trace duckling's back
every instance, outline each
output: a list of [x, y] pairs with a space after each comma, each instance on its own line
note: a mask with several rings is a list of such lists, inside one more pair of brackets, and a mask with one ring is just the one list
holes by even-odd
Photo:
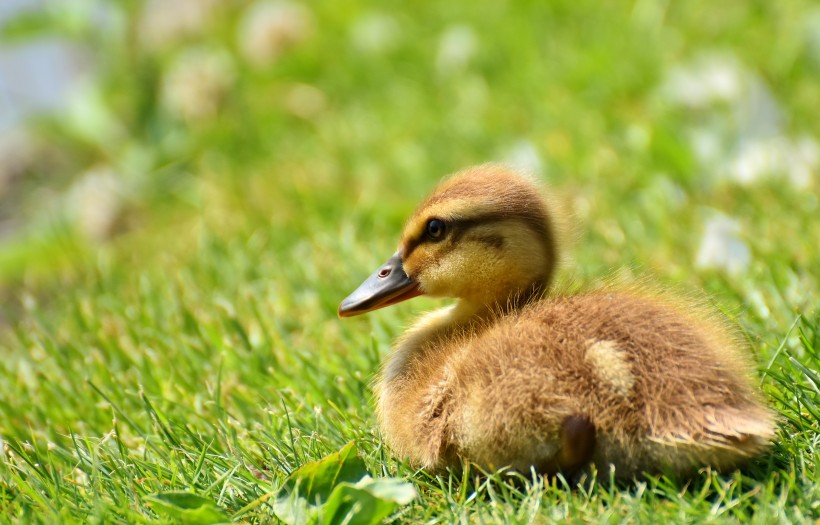
[[[774, 434], [774, 417], [752, 386], [751, 366], [731, 332], [699, 308], [689, 309], [636, 294], [600, 292], [539, 301], [500, 319], [470, 336], [453, 337], [435, 386], [438, 403], [440, 450], [448, 452], [449, 457], [464, 456], [489, 469], [508, 465], [525, 472], [532, 467], [544, 472], [570, 469], [593, 462], [602, 473], [614, 464], [619, 478], [652, 471], [684, 472], [705, 465], [727, 469], [765, 448]], [[575, 450], [569, 464], [563, 463], [569, 449]]]

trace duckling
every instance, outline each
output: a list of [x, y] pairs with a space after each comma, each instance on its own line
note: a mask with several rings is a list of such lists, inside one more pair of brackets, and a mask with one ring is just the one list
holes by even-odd
[[591, 464], [608, 477], [611, 467], [618, 479], [660, 472], [684, 475], [704, 466], [728, 470], [766, 449], [775, 434], [775, 418], [753, 386], [751, 364], [741, 344], [723, 320], [699, 306], [635, 289], [593, 291], [567, 296], [548, 293], [558, 258], [555, 219], [536, 182], [502, 165], [484, 165], [464, 170], [443, 181], [409, 218], [396, 253], [339, 305], [339, 317], [359, 315], [421, 295], [457, 298], [456, 303], [424, 315], [395, 343], [374, 384], [378, 423], [394, 454], [431, 471], [471, 461], [487, 471], [505, 467], [525, 473], [579, 475]]

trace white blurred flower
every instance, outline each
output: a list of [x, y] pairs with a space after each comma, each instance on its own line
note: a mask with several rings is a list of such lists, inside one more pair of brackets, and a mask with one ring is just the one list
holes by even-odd
[[672, 68], [660, 89], [661, 98], [673, 104], [699, 110], [700, 116], [687, 132], [688, 142], [702, 169], [711, 175], [728, 177], [741, 184], [750, 184], [765, 177], [780, 176], [797, 188], [802, 189], [809, 186], [820, 165], [820, 147], [813, 138], [806, 136], [795, 139], [788, 136], [784, 128], [784, 110], [762, 77], [745, 68], [734, 57], [712, 53], [701, 57], [688, 64]]
[[752, 140], [774, 136], [783, 132], [783, 109], [773, 93], [763, 78], [757, 75], [749, 73], [743, 96], [734, 102], [732, 107], [740, 140]]
[[90, 170], [81, 176], [69, 190], [67, 197], [67, 204], [69, 216], [74, 220], [79, 230], [88, 238], [95, 241], [102, 241], [112, 236], [123, 211], [124, 197], [126, 193], [121, 177], [109, 167], [98, 167]]
[[729, 170], [731, 177], [737, 181], [746, 184], [753, 182], [762, 177], [772, 172], [778, 163], [777, 157], [780, 157], [780, 148], [772, 141], [761, 141], [763, 142], [751, 143], [746, 145], [731, 162]]
[[533, 143], [526, 139], [520, 139], [509, 149], [503, 157], [503, 161], [508, 164], [529, 173], [540, 176], [543, 175], [544, 167], [541, 157], [537, 149]]
[[140, 15], [139, 30], [140, 39], [144, 45], [150, 49], [164, 47], [201, 32], [209, 20], [214, 10], [219, 4], [219, 0], [146, 0]]
[[745, 304], [750, 305], [760, 319], [769, 319], [771, 312], [764, 297], [759, 288], [755, 287], [750, 290], [747, 290], [745, 294]]
[[658, 90], [661, 99], [674, 105], [700, 110], [708, 110], [715, 113], [728, 108], [729, 113], [714, 119], [699, 118], [700, 128], [708, 127], [718, 131], [732, 131], [740, 141], [776, 135], [782, 131], [782, 109], [763, 78], [743, 66], [733, 56], [717, 53], [703, 55], [689, 63], [673, 67]]
[[735, 180], [741, 183], [748, 184], [766, 176], [779, 175], [784, 176], [795, 187], [803, 189], [811, 184], [812, 175], [820, 168], [820, 147], [815, 140], [807, 136], [803, 136], [799, 140], [794, 141], [781, 137], [766, 140], [752, 141], [745, 144], [729, 164], [729, 174]]
[[792, 141], [791, 155], [787, 156], [787, 162], [788, 168], [786, 172], [789, 179], [797, 188], [806, 188], [811, 182], [811, 177], [819, 172], [820, 166], [820, 146], [816, 140], [812, 137], [805, 135], [800, 137], [797, 141]]
[[439, 73], [446, 74], [462, 69], [467, 66], [470, 61], [478, 50], [479, 43], [478, 38], [475, 32], [471, 27], [464, 25], [455, 25], [448, 28], [440, 38], [438, 48], [436, 59], [436, 67]]
[[717, 166], [724, 162], [727, 147], [724, 143], [724, 138], [722, 134], [719, 130], [705, 126], [703, 127], [696, 127], [690, 130], [687, 137], [695, 157], [702, 166]]
[[216, 114], [221, 104], [234, 82], [235, 70], [230, 57], [226, 52], [218, 50], [193, 49], [179, 56], [166, 75], [163, 90], [163, 99], [170, 112], [186, 120], [194, 121], [209, 118]]
[[733, 275], [740, 274], [748, 268], [751, 258], [750, 250], [740, 236], [741, 229], [739, 224], [736, 220], [721, 214], [717, 214], [708, 220], [704, 228], [704, 232], [696, 258], [696, 267], [704, 269], [718, 269]]
[[89, 483], [89, 479], [87, 475], [84, 471], [79, 468], [74, 468], [74, 484], [80, 487], [86, 487]]
[[94, 82], [90, 78], [76, 83], [70, 94], [66, 110], [62, 116], [61, 121], [64, 126], [70, 129], [72, 133], [90, 142], [106, 148], [128, 135], [128, 131], [120, 120], [120, 116], [113, 110], [99, 84]]
[[284, 52], [291, 47], [307, 39], [313, 31], [313, 16], [309, 9], [303, 5], [286, 1], [260, 0], [250, 5], [243, 13], [239, 24], [238, 33], [239, 47], [245, 59], [252, 64], [258, 67], [264, 66], [274, 61]]
[[695, 108], [701, 108], [718, 101], [730, 101], [739, 97], [743, 88], [745, 72], [735, 59], [729, 56], [716, 54], [703, 56], [690, 64], [673, 67], [669, 72], [661, 88], [661, 92], [665, 98], [672, 102]]
[[367, 13], [357, 19], [351, 29], [350, 37], [353, 45], [357, 51], [373, 54], [383, 53], [389, 51], [395, 47], [400, 37], [400, 26], [392, 16], [382, 13]]

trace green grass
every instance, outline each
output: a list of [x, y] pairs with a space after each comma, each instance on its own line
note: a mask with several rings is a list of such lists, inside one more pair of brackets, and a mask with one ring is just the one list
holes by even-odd
[[[108, 32], [72, 26], [71, 35], [98, 50], [101, 111], [120, 125], [115, 135], [59, 118], [40, 121], [35, 130], [51, 154], [33, 162], [25, 182], [11, 189], [20, 226], [10, 238], [0, 240], [0, 296], [6, 324], [0, 331], [0, 515], [4, 521], [137, 523], [167, 520], [149, 504], [152, 493], [189, 490], [213, 500], [237, 521], [276, 522], [270, 499], [291, 472], [356, 440], [371, 475], [406, 478], [416, 485], [421, 496], [393, 515], [396, 522], [699, 522], [814, 523], [820, 516], [820, 360], [818, 167], [807, 187], [794, 187], [775, 175], [745, 186], [726, 178], [724, 165], [699, 161], [690, 137], [700, 129], [712, 130], [731, 151], [736, 116], [726, 101], [691, 110], [664, 99], [660, 87], [673, 69], [715, 52], [731, 56], [766, 84], [781, 108], [780, 132], [788, 137], [820, 136], [815, 108], [820, 107], [817, 8], [807, 1], [716, 6], [708, 2], [602, 4], [597, 2], [489, 3], [469, 8], [438, 2], [382, 5], [327, 1], [311, 4], [315, 31], [268, 68], [256, 70], [243, 62], [234, 36], [243, 3], [225, 3], [203, 29], [163, 48], [148, 50], [133, 42], [135, 15], [131, 3], [105, 2], [122, 11], [125, 30]], [[376, 428], [369, 384], [392, 341], [417, 312], [441, 303], [425, 298], [344, 322], [334, 316], [338, 302], [393, 251], [405, 216], [442, 175], [486, 160], [504, 160], [527, 148], [538, 153], [543, 178], [560, 192], [579, 226], [562, 279], [593, 286], [620, 272], [626, 280], [647, 276], [675, 289], [702, 290], [745, 331], [760, 368], [760, 386], [782, 418], [773, 450], [738, 473], [701, 472], [691, 481], [656, 478], [623, 486], [567, 486], [562, 480], [511, 482], [506, 474], [431, 477], [393, 459]], [[232, 61], [235, 78], [214, 116], [186, 123], [163, 106], [159, 86], [181, 51], [189, 47], [223, 48]], [[86, 168], [109, 165], [128, 185], [115, 234], [101, 242], [88, 241], [70, 216], [42, 208], [43, 188], [61, 195]], [[738, 220], [751, 254], [749, 266], [738, 274], [695, 267], [704, 225], [716, 210]], [[455, 25], [472, 27], [476, 49], [471, 61], [438, 72], [435, 65], [441, 36]], [[392, 21], [391, 40], [366, 53], [355, 46], [357, 28], [375, 13]], [[321, 89], [325, 105], [310, 117], [295, 115], [284, 102], [296, 82]]]

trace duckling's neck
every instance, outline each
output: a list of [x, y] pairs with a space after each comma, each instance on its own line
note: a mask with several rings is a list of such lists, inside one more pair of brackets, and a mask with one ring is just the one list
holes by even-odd
[[492, 310], [485, 306], [461, 300], [454, 304], [425, 314], [410, 327], [396, 343], [384, 364], [381, 379], [382, 384], [390, 384], [410, 378], [416, 370], [425, 368], [424, 361], [438, 357], [431, 354], [439, 350], [442, 343], [460, 332], [478, 324], [492, 314]]
[[387, 383], [409, 379], [417, 369], [429, 370], [430, 366], [444, 357], [441, 353], [452, 347], [445, 342], [464, 334], [473, 334], [484, 326], [493, 318], [521, 308], [540, 295], [540, 288], [539, 293], [515, 294], [513, 298], [507, 300], [503, 303], [484, 304], [460, 299], [457, 303], [428, 313], [415, 322], [396, 343], [383, 367], [381, 381]]
[[492, 322], [492, 319], [520, 309], [542, 297], [547, 287], [545, 282], [538, 280], [523, 288], [497, 294], [499, 298], [492, 302], [474, 301], [459, 299], [457, 303], [428, 313], [415, 322], [397, 342], [384, 364], [380, 380], [384, 385], [412, 378], [416, 370], [429, 370], [432, 365], [446, 357], [446, 352], [454, 347], [446, 343], [462, 334], [473, 334]]

